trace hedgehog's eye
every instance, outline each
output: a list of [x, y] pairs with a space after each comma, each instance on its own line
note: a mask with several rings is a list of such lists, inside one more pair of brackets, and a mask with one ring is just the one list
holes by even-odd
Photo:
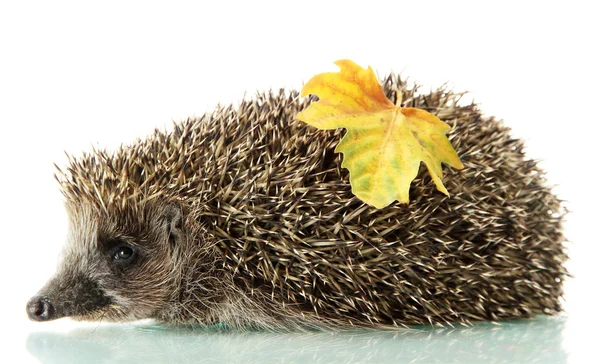
[[126, 260], [132, 257], [133, 255], [133, 249], [130, 248], [126, 246], [122, 246], [117, 249], [115, 256], [113, 257], [118, 260]]
[[111, 251], [111, 256], [114, 263], [122, 267], [128, 265], [134, 261], [136, 257], [136, 250], [128, 245], [122, 243], [115, 246]]

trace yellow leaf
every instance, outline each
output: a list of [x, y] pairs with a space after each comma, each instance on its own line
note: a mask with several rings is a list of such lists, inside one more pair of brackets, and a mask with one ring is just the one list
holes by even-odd
[[449, 126], [435, 116], [421, 109], [396, 107], [385, 95], [372, 69], [364, 69], [349, 60], [341, 60], [334, 63], [340, 67], [340, 72], [325, 73], [317, 75], [307, 82], [302, 91], [302, 95], [315, 94], [319, 99], [297, 115], [298, 119], [320, 129], [346, 128], [347, 132], [335, 150], [344, 154], [343, 166], [349, 170], [352, 192], [363, 201], [378, 208], [383, 208], [396, 200], [408, 204], [410, 184], [417, 175], [421, 162], [424, 162], [438, 190], [449, 195], [442, 182], [442, 162], [461, 170], [463, 165], [446, 136]]

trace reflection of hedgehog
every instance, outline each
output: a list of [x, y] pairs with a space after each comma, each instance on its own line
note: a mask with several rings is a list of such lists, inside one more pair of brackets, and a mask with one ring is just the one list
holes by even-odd
[[395, 75], [383, 82], [388, 96], [395, 102], [396, 90], [402, 90], [406, 106], [424, 108], [452, 125], [449, 137], [466, 167], [462, 172], [447, 168], [444, 182], [452, 197], [438, 193], [424, 170], [412, 184], [410, 205], [393, 204], [378, 211], [352, 196], [347, 171], [341, 168], [341, 156], [333, 151], [343, 132], [320, 131], [295, 120], [296, 113], [305, 106], [296, 93], [269, 94], [175, 126], [171, 133], [160, 132], [112, 154], [101, 151], [70, 161], [70, 166], [59, 177], [70, 218], [69, 242], [57, 274], [27, 306], [31, 319], [42, 321], [68, 316], [84, 320], [105, 319], [118, 321], [153, 318], [166, 322], [223, 323], [234, 326], [280, 327], [373, 325], [380, 326], [497, 320], [559, 312], [565, 258], [561, 225], [563, 208], [548, 188], [535, 162], [524, 158], [522, 142], [509, 136], [509, 130], [494, 119], [483, 118], [475, 106], [457, 106], [458, 95], [443, 90], [419, 96]]

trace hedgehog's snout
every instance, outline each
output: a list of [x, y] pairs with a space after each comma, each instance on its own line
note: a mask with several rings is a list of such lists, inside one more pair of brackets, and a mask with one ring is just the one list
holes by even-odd
[[111, 299], [99, 285], [98, 283], [84, 274], [68, 270], [63, 270], [57, 274], [34, 296], [26, 303], [26, 310], [29, 318], [34, 321], [42, 322], [54, 320], [66, 317], [83, 317], [107, 308], [111, 304]]
[[54, 319], [56, 310], [54, 305], [47, 297], [43, 296], [35, 296], [29, 300], [27, 304], [27, 312], [30, 319], [34, 321], [49, 321]]

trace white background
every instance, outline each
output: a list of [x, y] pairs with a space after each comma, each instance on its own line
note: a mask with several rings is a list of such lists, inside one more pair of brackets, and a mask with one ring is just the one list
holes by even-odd
[[64, 150], [76, 155], [95, 146], [113, 148], [187, 116], [201, 115], [219, 103], [228, 104], [256, 91], [282, 87], [298, 88], [314, 74], [337, 69], [331, 62], [347, 57], [364, 66], [370, 65], [382, 76], [391, 71], [400, 72], [423, 85], [423, 92], [448, 81], [458, 91], [468, 90], [486, 114], [503, 118], [515, 136], [526, 139], [528, 156], [540, 160], [552, 185], [571, 210], [566, 227], [570, 260], [568, 266], [575, 278], [566, 282], [566, 306], [568, 318], [562, 341], [572, 363], [588, 362], [597, 340], [598, 244], [598, 142], [599, 102], [598, 11], [593, 2], [512, 1], [444, 2], [309, 2], [195, 2], [117, 2], [1, 1], [0, 6], [0, 212], [1, 265], [0, 334], [5, 337], [0, 355], [19, 361], [35, 360], [24, 351], [27, 334], [43, 325], [44, 329], [63, 329], [80, 325], [67, 320], [44, 324], [29, 323], [24, 305], [52, 273], [66, 232], [66, 220], [52, 164], [65, 165]]

